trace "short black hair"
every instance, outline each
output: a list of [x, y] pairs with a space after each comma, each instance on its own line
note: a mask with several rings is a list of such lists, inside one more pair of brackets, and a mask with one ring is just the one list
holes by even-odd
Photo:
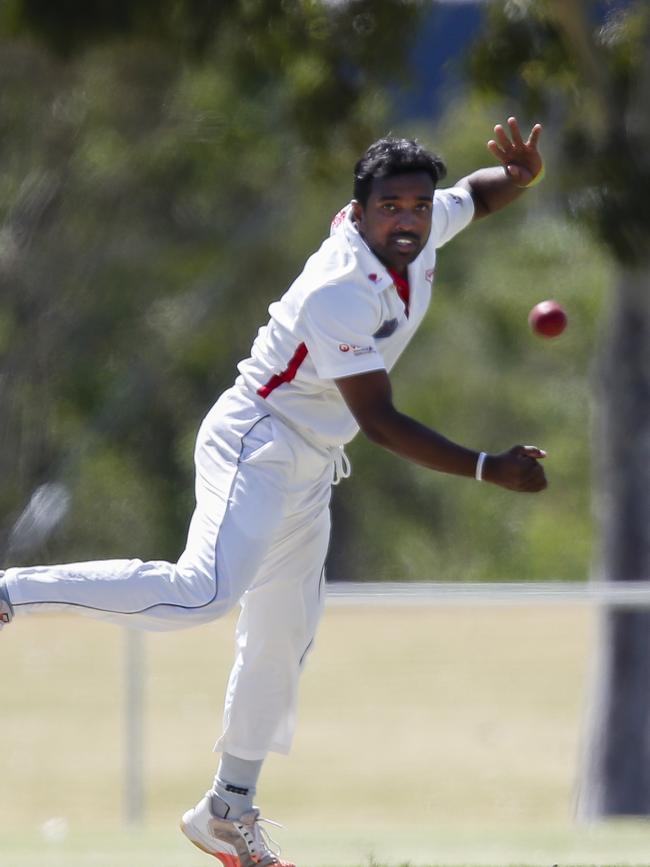
[[355, 200], [365, 207], [371, 193], [372, 183], [375, 178], [383, 178], [406, 173], [425, 172], [431, 177], [435, 186], [447, 173], [446, 167], [441, 157], [428, 151], [416, 139], [406, 139], [387, 136], [373, 143], [355, 165], [353, 193]]

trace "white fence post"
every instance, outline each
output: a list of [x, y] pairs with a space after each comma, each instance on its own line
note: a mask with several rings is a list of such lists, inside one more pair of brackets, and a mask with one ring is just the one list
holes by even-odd
[[145, 676], [144, 637], [141, 631], [125, 628], [125, 705], [124, 710], [125, 722], [124, 775], [124, 809], [125, 819], [128, 824], [140, 824], [144, 817], [144, 684]]

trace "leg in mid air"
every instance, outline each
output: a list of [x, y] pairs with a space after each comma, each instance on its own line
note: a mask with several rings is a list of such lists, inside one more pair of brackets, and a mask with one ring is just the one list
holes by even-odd
[[[270, 419], [251, 403], [247, 405], [226, 393], [206, 417], [199, 432], [195, 454], [196, 476], [196, 508], [190, 525], [186, 549], [177, 563], [131, 559], [93, 561], [60, 565], [7, 568], [0, 583], [0, 596], [10, 608], [6, 620], [36, 613], [58, 611], [74, 612], [132, 627], [154, 630], [178, 629], [214, 620], [232, 608], [250, 584], [282, 512], [282, 489], [267, 492], [274, 499], [256, 530], [254, 544], [246, 546], [247, 557], [241, 557], [236, 574], [221, 575], [216, 564], [217, 543], [238, 475], [251, 472], [247, 458], [255, 453], [261, 440], [272, 437]], [[290, 463], [290, 448], [281, 441], [270, 443], [277, 465]], [[260, 510], [264, 513], [264, 504], [259, 497]]]

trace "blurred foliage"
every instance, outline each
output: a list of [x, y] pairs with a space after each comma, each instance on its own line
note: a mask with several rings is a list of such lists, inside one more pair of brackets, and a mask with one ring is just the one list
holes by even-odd
[[[132, 66], [149, 45], [159, 54], [164, 68], [152, 69], [152, 88], [159, 75], [178, 74], [183, 65], [204, 70], [208, 78], [220, 77], [228, 81], [232, 116], [221, 114], [222, 100], [212, 101], [212, 86], [199, 78], [192, 89], [206, 113], [201, 120], [221, 126], [225, 146], [237, 146], [237, 133], [251, 135], [246, 118], [261, 112], [262, 129], [257, 132], [268, 134], [286, 127], [311, 148], [323, 151], [335, 144], [340, 133], [357, 139], [357, 147], [365, 146], [365, 137], [360, 134], [374, 86], [403, 76], [405, 51], [419, 18], [418, 0], [352, 0], [342, 3], [307, 0], [124, 0], [67, 0], [53, 5], [45, 0], [9, 0], [0, 7], [0, 32], [13, 37], [24, 35], [39, 41], [58, 56], [75, 60], [102, 46], [110, 47], [104, 61], [109, 65], [113, 47], [131, 45], [134, 49], [122, 68], [118, 84], [129, 87]], [[162, 91], [151, 90], [152, 108]], [[197, 108], [189, 104], [188, 115]]]
[[[534, 4], [525, 0], [510, 0], [489, 5], [486, 30], [469, 57], [468, 66], [474, 85], [490, 97], [510, 93], [530, 110], [550, 119], [559, 138], [561, 180], [573, 213], [592, 227], [601, 241], [610, 247], [618, 259], [631, 265], [648, 260], [647, 236], [650, 231], [650, 121], [647, 107], [650, 46], [650, 7], [646, 0], [611, 0], [603, 4], [580, 0], [546, 0]], [[604, 18], [598, 14], [604, 6]]]
[[88, 46], [122, 37], [147, 36], [163, 42], [175, 52], [192, 55], [205, 51], [212, 33], [233, 7], [238, 5], [236, 0], [138, 0], [60, 0], [56, 5], [43, 0], [6, 0], [0, 12], [0, 21], [4, 33], [14, 36], [26, 34], [37, 37], [59, 54], [67, 56], [86, 50]]
[[[331, 7], [318, 3], [174, 3], [171, 18], [160, 17], [149, 3], [66, 3], [56, 8], [36, 2], [4, 4], [0, 18], [6, 38], [0, 44], [0, 177], [2, 225], [0, 232], [0, 342], [3, 406], [0, 505], [8, 527], [38, 482], [63, 475], [75, 489], [75, 512], [45, 557], [103, 556], [120, 549], [152, 556], [176, 557], [192, 506], [191, 443], [199, 420], [218, 392], [231, 382], [236, 361], [249, 349], [254, 324], [263, 320], [267, 304], [294, 275], [304, 251], [316, 243], [323, 229], [340, 201], [358, 151], [372, 134], [384, 105], [382, 91], [416, 22], [415, 9], [390, 0]], [[149, 501], [146, 509], [108, 507], [109, 501], [125, 504], [136, 486]], [[89, 505], [90, 490], [94, 490], [105, 524]], [[201, 34], [201, 47], [184, 38], [187, 33]], [[341, 194], [328, 193], [334, 178], [341, 182]], [[132, 479], [127, 491], [118, 482]]]
[[[559, 134], [559, 156], [563, 185], [572, 213], [592, 229], [612, 260], [611, 301], [597, 364], [597, 421], [594, 454], [594, 486], [599, 538], [595, 574], [600, 580], [617, 581], [647, 580], [650, 569], [650, 305], [650, 113], [650, 7], [646, 0], [611, 0], [606, 4], [581, 0], [546, 0], [537, 4], [519, 0], [511, 0], [500, 7], [494, 4], [481, 49], [475, 53], [475, 79], [500, 88], [502, 75], [518, 76], [522, 101], [544, 102]], [[607, 610], [603, 614], [577, 802], [577, 815], [583, 822], [624, 815], [647, 816], [650, 811], [650, 782], [643, 772], [650, 758], [646, 736], [650, 719], [650, 703], [646, 686], [650, 660], [649, 613]], [[517, 38], [517, 58], [499, 56], [496, 43], [509, 44]], [[598, 15], [606, 9], [604, 22]]]
[[[392, 127], [387, 85], [408, 71], [405, 55], [423, 6], [391, 0], [353, 0], [349, 3], [291, 2], [170, 3], [58, 4], [14, 0], [2, 7], [0, 55], [0, 437], [0, 513], [8, 529], [37, 483], [62, 478], [72, 489], [73, 510], [38, 559], [53, 561], [121, 556], [174, 559], [180, 553], [192, 506], [192, 447], [200, 419], [222, 389], [230, 385], [269, 303], [283, 292], [328, 230], [329, 217], [350, 197], [352, 165], [369, 142]], [[547, 448], [551, 487], [543, 496], [530, 498], [423, 471], [359, 439], [350, 447], [354, 476], [335, 490], [330, 576], [335, 578], [454, 580], [580, 578], [587, 573], [590, 555], [588, 364], [610, 266], [602, 250], [558, 204], [560, 184], [550, 180], [507, 212], [471, 228], [441, 252], [433, 312], [394, 373], [398, 406], [472, 447], [499, 450], [527, 440]], [[450, 180], [490, 161], [484, 146], [493, 125], [513, 109], [477, 96], [455, 105], [434, 131], [426, 124], [408, 129], [449, 159]], [[525, 322], [529, 307], [546, 296], [566, 303], [572, 326], [561, 339], [547, 343], [531, 335]], [[554, 160], [554, 137], [546, 136], [546, 154]]]

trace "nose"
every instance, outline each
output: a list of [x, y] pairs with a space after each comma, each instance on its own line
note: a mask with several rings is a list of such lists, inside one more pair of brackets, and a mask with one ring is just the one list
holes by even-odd
[[405, 210], [400, 212], [395, 228], [398, 230], [413, 231], [417, 225], [416, 215], [409, 211]]

